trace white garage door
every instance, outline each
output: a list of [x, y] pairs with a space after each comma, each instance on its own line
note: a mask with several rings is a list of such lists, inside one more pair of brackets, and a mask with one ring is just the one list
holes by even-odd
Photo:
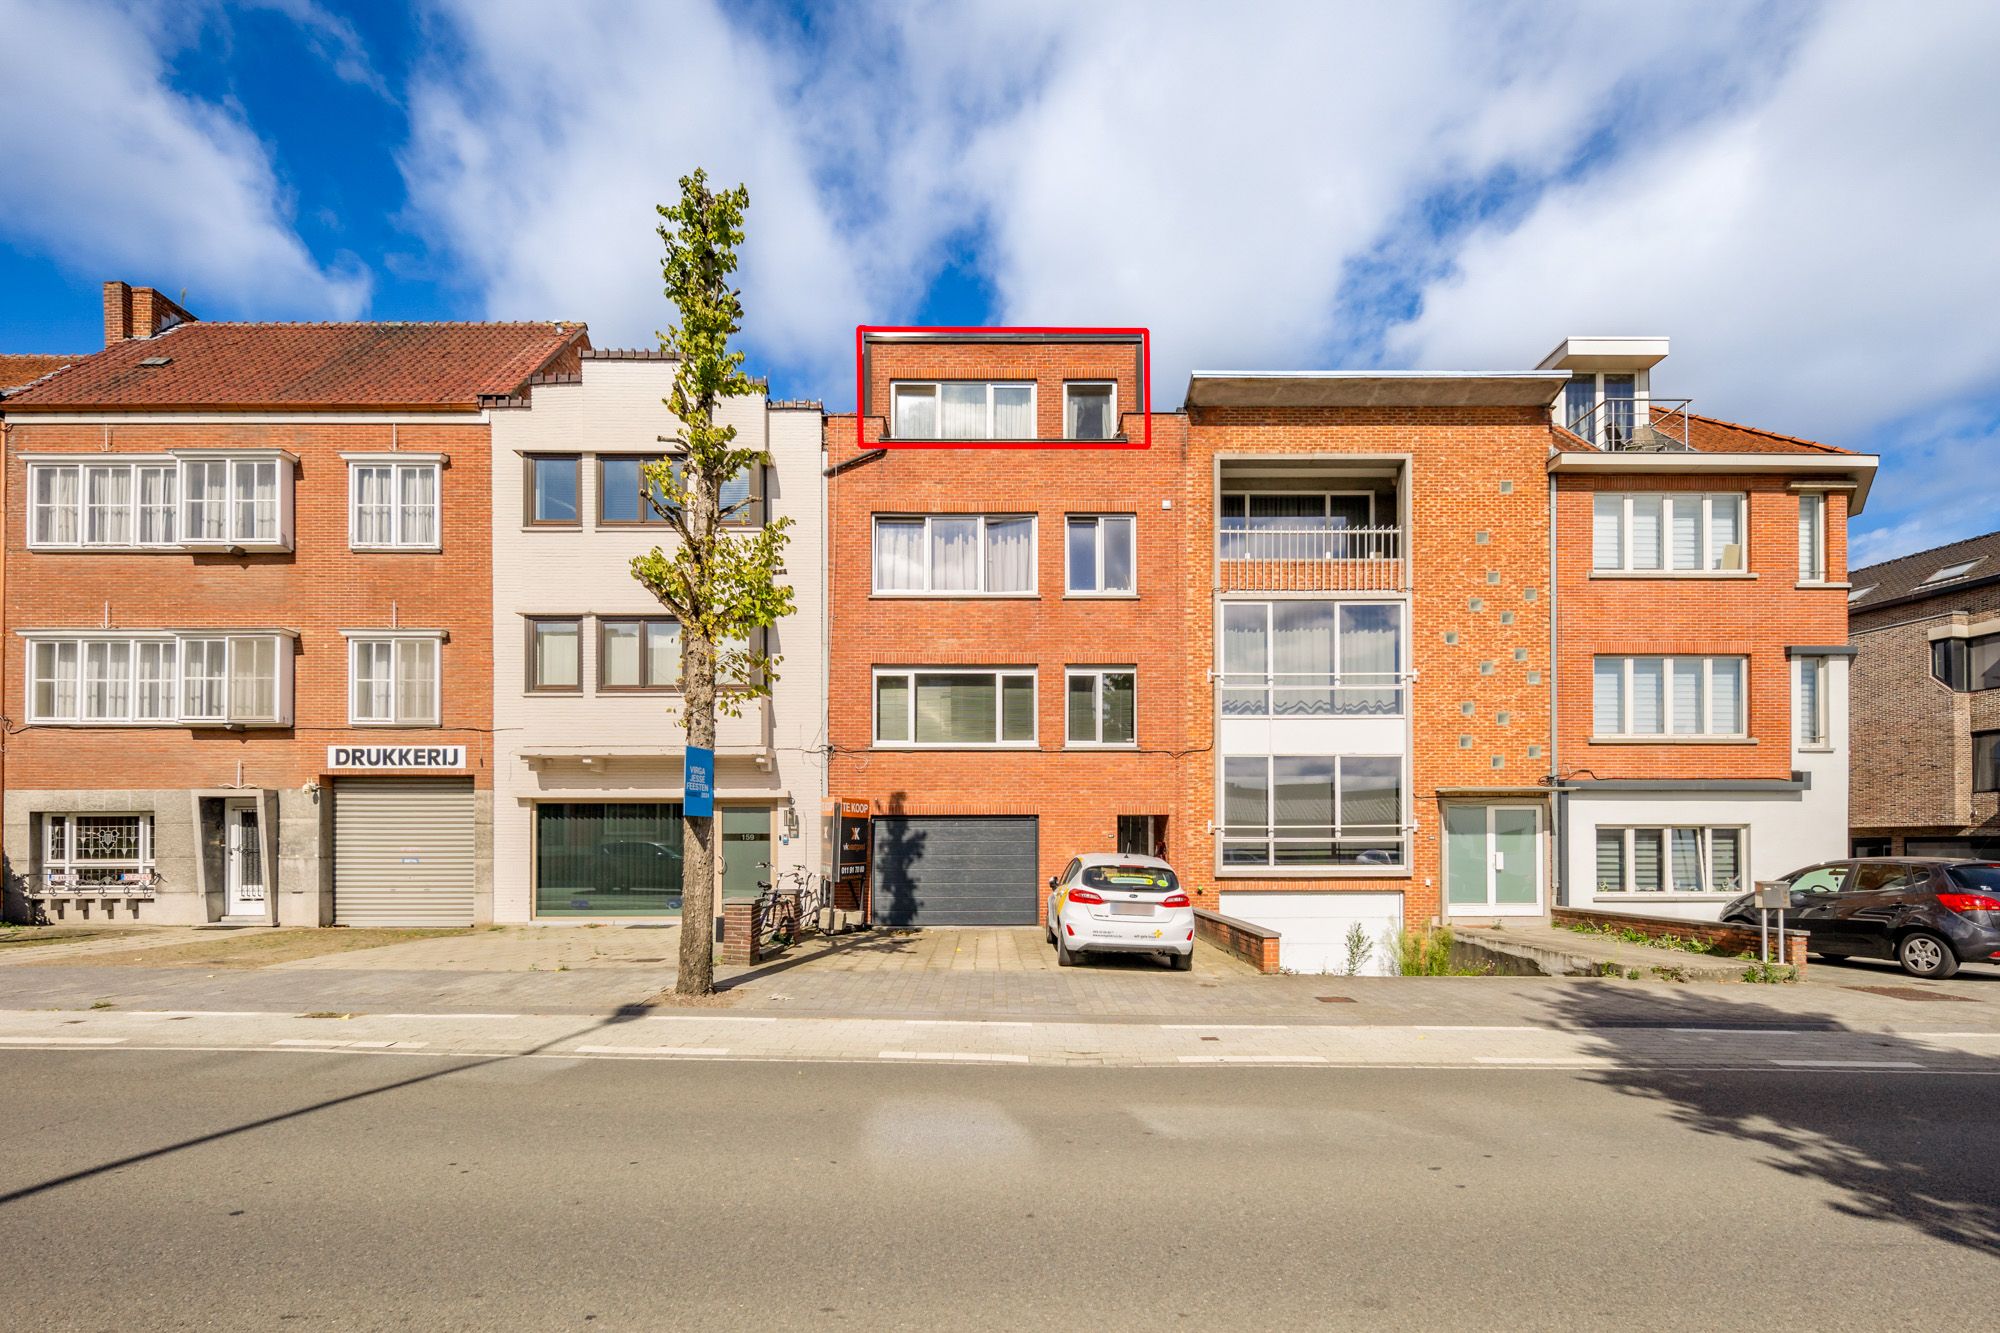
[[333, 784], [335, 924], [347, 926], [455, 926], [472, 924], [474, 912], [475, 846], [475, 798], [471, 781], [456, 779], [339, 779]]
[[1358, 971], [1363, 975], [1391, 975], [1392, 937], [1402, 924], [1402, 895], [1394, 892], [1222, 892], [1219, 896], [1220, 913], [1280, 932], [1279, 966], [1298, 973], [1347, 973], [1350, 931], [1358, 923], [1366, 938], [1367, 954]]

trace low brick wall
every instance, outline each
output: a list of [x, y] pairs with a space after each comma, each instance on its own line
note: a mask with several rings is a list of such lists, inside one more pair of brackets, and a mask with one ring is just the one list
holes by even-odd
[[1202, 908], [1195, 910], [1197, 936], [1201, 941], [1231, 954], [1266, 974], [1276, 974], [1279, 970], [1279, 932]]
[[750, 966], [761, 961], [759, 908], [762, 899], [725, 901], [723, 911], [723, 934], [721, 961], [726, 965]]
[[[1709, 940], [1723, 953], [1744, 953], [1756, 958], [1760, 947], [1760, 931], [1755, 928], [1627, 913], [1575, 908], [1556, 907], [1551, 909], [1551, 921], [1557, 925], [1593, 925], [1619, 930], [1633, 929], [1652, 937], [1672, 935], [1684, 938]], [[1788, 963], [1803, 975], [1806, 965], [1806, 933], [1787, 929], [1779, 960]]]

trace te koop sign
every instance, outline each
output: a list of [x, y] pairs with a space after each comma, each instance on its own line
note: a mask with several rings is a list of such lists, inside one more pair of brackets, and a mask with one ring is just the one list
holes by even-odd
[[389, 745], [385, 746], [336, 745], [328, 747], [327, 768], [331, 771], [395, 769], [463, 770], [466, 764], [466, 749], [462, 746]]

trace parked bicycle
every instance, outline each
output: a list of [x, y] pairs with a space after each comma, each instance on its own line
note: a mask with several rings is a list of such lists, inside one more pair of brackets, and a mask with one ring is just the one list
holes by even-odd
[[[795, 941], [809, 921], [816, 927], [819, 921], [822, 895], [816, 884], [817, 874], [795, 867], [779, 872], [776, 881], [761, 879], [756, 882], [763, 892], [759, 899], [760, 938], [774, 948], [785, 948]], [[758, 862], [758, 869], [768, 872], [774, 868], [767, 862]]]

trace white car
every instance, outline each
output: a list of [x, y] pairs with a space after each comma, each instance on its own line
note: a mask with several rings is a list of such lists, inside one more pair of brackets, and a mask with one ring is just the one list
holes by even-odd
[[1062, 873], [1049, 881], [1046, 936], [1055, 946], [1059, 966], [1074, 966], [1086, 952], [1147, 952], [1167, 955], [1174, 970], [1191, 970], [1196, 922], [1191, 900], [1166, 861], [1150, 856], [1097, 853], [1074, 858]]

